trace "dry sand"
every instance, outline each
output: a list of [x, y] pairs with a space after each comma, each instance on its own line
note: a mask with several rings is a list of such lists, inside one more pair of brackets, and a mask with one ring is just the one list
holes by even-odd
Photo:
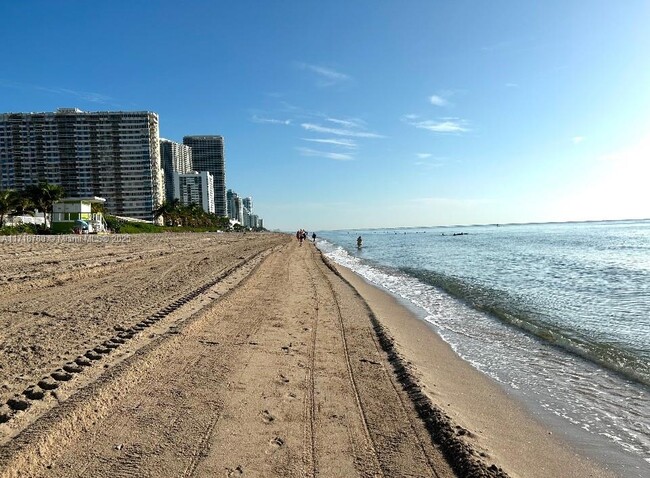
[[389, 297], [342, 270], [366, 300], [323, 261], [311, 243], [300, 247], [290, 236], [277, 234], [164, 234], [80, 244], [59, 243], [0, 243], [0, 477], [219, 476], [232, 477], [507, 476], [501, 466], [512, 476], [604, 476], [557, 443], [491, 383], [458, 358], [425, 325]]

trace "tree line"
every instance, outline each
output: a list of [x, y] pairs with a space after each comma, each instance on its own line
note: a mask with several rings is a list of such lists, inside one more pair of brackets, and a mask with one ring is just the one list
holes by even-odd
[[16, 190], [12, 189], [0, 190], [0, 229], [4, 226], [7, 218], [17, 216], [28, 215], [33, 216], [35, 209], [44, 212], [45, 222], [45, 227], [48, 228], [48, 219], [51, 219], [54, 204], [65, 196], [65, 191], [61, 186], [50, 184], [46, 182], [41, 183], [28, 186], [22, 190]]
[[182, 204], [177, 197], [171, 201], [164, 201], [158, 208], [153, 211], [155, 219], [162, 218], [165, 225], [170, 226], [215, 228], [223, 230], [228, 230], [230, 226], [229, 217], [220, 217], [215, 214], [206, 212], [202, 207], [195, 203], [187, 205]]
[[[50, 226], [54, 203], [65, 197], [65, 191], [61, 186], [44, 182], [40, 183], [28, 186], [22, 190], [8, 189], [0, 191], [0, 228], [4, 227], [7, 218], [17, 216], [28, 215], [33, 216], [35, 210], [45, 212], [45, 229]], [[153, 213], [155, 219], [162, 218], [165, 226], [173, 226], [203, 228], [210, 228], [222, 230], [230, 230], [229, 218], [206, 212], [197, 204], [182, 205], [178, 198], [172, 201], [164, 201]], [[235, 225], [235, 230], [246, 229], [242, 226]]]

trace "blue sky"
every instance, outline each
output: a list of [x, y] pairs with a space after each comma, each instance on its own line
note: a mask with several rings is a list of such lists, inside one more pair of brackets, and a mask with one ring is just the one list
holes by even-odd
[[226, 139], [226, 186], [254, 199], [254, 206], [269, 228], [321, 230], [325, 229], [636, 218], [650, 218], [650, 1], [630, 0], [624, 2], [568, 0], [522, 1], [347, 0], [223, 1], [0, 1], [0, 112], [52, 111], [60, 107], [77, 107], [86, 111], [147, 110], [160, 114], [161, 136], [178, 141], [189, 134], [222, 134]]

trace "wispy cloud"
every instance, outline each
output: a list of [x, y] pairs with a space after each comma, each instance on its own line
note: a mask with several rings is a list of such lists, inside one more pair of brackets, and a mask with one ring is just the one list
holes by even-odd
[[444, 118], [436, 120], [419, 119], [419, 117], [415, 115], [405, 115], [401, 119], [408, 124], [417, 128], [423, 129], [437, 133], [444, 134], [460, 134], [469, 131], [466, 120], [455, 118]]
[[19, 83], [10, 81], [0, 80], [0, 86], [8, 88], [34, 90], [66, 96], [92, 103], [105, 104], [115, 100], [109, 96], [100, 93], [66, 88], [45, 86]]
[[364, 131], [360, 131], [348, 128], [349, 129], [333, 128], [319, 125], [311, 123], [302, 123], [301, 126], [304, 129], [308, 131], [327, 134], [333, 134], [339, 136], [343, 136], [363, 138], [382, 138], [383, 136], [375, 133]]
[[339, 119], [330, 117], [326, 117], [326, 121], [334, 123], [338, 125], [343, 126], [347, 128], [361, 128], [361, 129], [365, 128], [365, 123], [363, 120], [355, 118], [347, 119]]
[[495, 43], [491, 44], [482, 46], [480, 50], [489, 52], [498, 51], [510, 48], [514, 45], [514, 41], [502, 41]]
[[57, 94], [66, 95], [76, 97], [84, 101], [95, 103], [103, 104], [111, 102], [113, 99], [109, 96], [99, 93], [74, 90], [63, 88], [36, 87], [36, 89], [51, 92]]
[[443, 166], [449, 162], [448, 158], [442, 157], [434, 157], [428, 153], [417, 153], [419, 160], [414, 163], [417, 166], [427, 169], [439, 168], [439, 167]]
[[329, 86], [343, 82], [349, 81], [351, 77], [344, 73], [338, 71], [331, 68], [313, 64], [305, 63], [297, 63], [297, 65], [300, 69], [309, 71], [317, 75], [318, 79], [318, 86]]
[[300, 154], [304, 156], [317, 157], [322, 157], [328, 159], [339, 161], [349, 161], [354, 160], [354, 157], [350, 154], [331, 152], [315, 150], [310, 148], [299, 147], [295, 149], [300, 152]]
[[436, 95], [432, 95], [429, 97], [429, 101], [432, 105], [437, 106], [443, 107], [448, 105], [448, 101], [444, 98], [442, 96]]
[[473, 207], [492, 204], [494, 200], [480, 198], [476, 199], [470, 198], [462, 199], [439, 197], [421, 197], [412, 199], [409, 201], [415, 204], [428, 206], [449, 207], [463, 207], [461, 208]]
[[271, 118], [260, 117], [256, 115], [252, 115], [254, 116], [250, 120], [255, 123], [268, 124], [276, 124], [289, 125], [291, 124], [291, 120], [287, 119], [288, 120], [283, 120]]
[[508, 88], [519, 88], [519, 84], [511, 82], [509, 82], [504, 85]]
[[344, 138], [340, 139], [338, 138], [320, 139], [306, 138], [301, 138], [305, 141], [314, 142], [324, 144], [328, 144], [347, 148], [352, 149], [356, 149], [357, 145], [355, 141], [351, 139]]
[[575, 145], [582, 143], [586, 138], [582, 136], [575, 136], [570, 140], [574, 143], [572, 144], [577, 144]]

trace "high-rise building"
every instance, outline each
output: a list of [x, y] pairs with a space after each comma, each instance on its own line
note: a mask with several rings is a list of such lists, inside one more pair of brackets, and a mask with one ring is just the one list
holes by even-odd
[[231, 189], [227, 189], [226, 195], [227, 207], [227, 214], [229, 218], [233, 219], [235, 214], [234, 209], [235, 211], [234, 200], [234, 199], [237, 194]]
[[212, 175], [207, 171], [199, 172], [193, 171], [185, 174], [174, 173], [173, 180], [174, 185], [173, 189], [175, 198], [178, 198], [183, 205], [197, 204], [203, 208], [203, 210], [209, 213], [214, 213], [214, 199], [213, 195], [214, 189]]
[[242, 200], [237, 193], [228, 188], [227, 195], [228, 217], [233, 220], [238, 222], [243, 225], [243, 204]]
[[253, 211], [253, 204], [252, 197], [248, 196], [250, 197], [243, 198], [242, 201], [243, 207], [245, 207], [251, 214]]
[[22, 189], [29, 185], [44, 182], [62, 186], [67, 197], [101, 197], [106, 199], [105, 208], [112, 214], [147, 220], [153, 219], [153, 211], [162, 203], [164, 191], [163, 173], [161, 169], [158, 114], [151, 112], [84, 112], [75, 108], [61, 108], [55, 112], [33, 113], [10, 113], [0, 114], [0, 189]]
[[196, 171], [206, 171], [212, 174], [214, 182], [214, 190], [215, 212], [218, 216], [228, 216], [227, 207], [225, 171], [224, 141], [222, 136], [214, 135], [209, 135], [205, 136], [184, 136], [183, 143], [192, 148], [192, 169]]
[[165, 191], [165, 199], [170, 203], [174, 198], [174, 173], [184, 174], [192, 171], [192, 151], [189, 146], [162, 138], [160, 138], [160, 147], [161, 161], [164, 173]]

